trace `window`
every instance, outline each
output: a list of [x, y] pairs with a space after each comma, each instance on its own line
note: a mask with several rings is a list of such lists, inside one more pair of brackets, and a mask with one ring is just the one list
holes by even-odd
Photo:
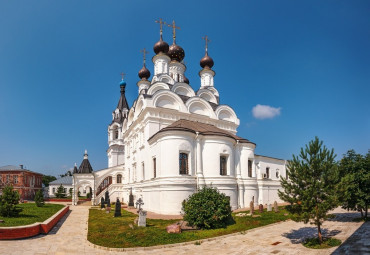
[[7, 175], [6, 178], [6, 182], [9, 183], [10, 181], [10, 175]]
[[179, 170], [180, 174], [186, 174], [184, 175], [188, 174], [188, 154], [186, 153], [180, 153], [179, 156]]
[[155, 179], [157, 175], [156, 170], [156, 159], [154, 156], [153, 161], [153, 167], [154, 177]]
[[122, 176], [123, 175], [119, 174], [117, 176], [117, 183], [122, 183]]
[[86, 189], [85, 190], [84, 188], [83, 193], [86, 194]]
[[252, 177], [252, 161], [250, 160], [248, 160], [248, 177]]
[[279, 178], [280, 176], [279, 169], [277, 169], [276, 172], [276, 178]]
[[52, 188], [52, 192], [54, 195], [55, 191], [55, 188], [56, 187]]
[[18, 175], [13, 175], [13, 179], [15, 185], [16, 184], [18, 183]]
[[142, 180], [145, 180], [145, 171], [144, 162], [142, 162]]
[[266, 167], [266, 178], [269, 179], [270, 178], [270, 174], [269, 176], [270, 172], [270, 168], [268, 167]]
[[119, 134], [117, 129], [116, 131], [115, 129], [114, 134], [114, 139], [118, 139]]
[[227, 157], [225, 156], [220, 156], [220, 175], [227, 175]]

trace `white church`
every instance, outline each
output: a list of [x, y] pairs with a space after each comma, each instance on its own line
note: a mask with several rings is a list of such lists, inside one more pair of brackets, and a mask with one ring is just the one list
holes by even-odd
[[[232, 209], [248, 207], [251, 200], [256, 204], [272, 204], [276, 201], [281, 202], [276, 191], [280, 188], [280, 177], [286, 175], [286, 161], [284, 160], [255, 154], [256, 143], [237, 136], [237, 128], [240, 122], [234, 110], [227, 105], [221, 104], [221, 96], [214, 81], [215, 73], [212, 69], [214, 61], [208, 54], [207, 37], [206, 42], [205, 56], [200, 60], [199, 85], [190, 86], [185, 74], [186, 67], [183, 61], [185, 54], [183, 48], [176, 44], [176, 27], [173, 22], [173, 42], [170, 47], [162, 38], [162, 20], [160, 20], [160, 39], [154, 46], [154, 55], [152, 59], [154, 66], [154, 74], [150, 80], [151, 72], [145, 67], [145, 49], [144, 53], [144, 64], [138, 75], [140, 79], [137, 83], [138, 95], [132, 106], [128, 104], [125, 95], [126, 82], [122, 79], [120, 86], [120, 97], [117, 107], [112, 114], [112, 121], [108, 126], [108, 168], [93, 172], [86, 153], [79, 169], [75, 168], [72, 183], [74, 190], [92, 188], [92, 204], [99, 204], [102, 197], [107, 190], [113, 202], [117, 198], [128, 204], [130, 191], [136, 200], [142, 197], [145, 210], [161, 214], [176, 215], [181, 214], [181, 202], [204, 185], [215, 187], [229, 197]], [[77, 192], [73, 192], [73, 204], [77, 205], [78, 199]]]

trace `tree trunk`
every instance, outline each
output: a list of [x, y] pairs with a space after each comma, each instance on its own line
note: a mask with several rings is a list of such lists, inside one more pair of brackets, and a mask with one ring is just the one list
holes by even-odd
[[361, 216], [363, 219], [364, 217], [364, 216], [362, 208], [360, 208]]
[[365, 221], [367, 218], [368, 210], [368, 206], [366, 203], [365, 208]]
[[320, 246], [322, 243], [322, 236], [321, 232], [320, 223], [318, 223], [317, 227], [318, 225], [318, 235]]

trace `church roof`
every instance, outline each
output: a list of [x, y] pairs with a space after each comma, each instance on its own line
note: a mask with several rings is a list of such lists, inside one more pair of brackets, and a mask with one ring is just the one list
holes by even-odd
[[66, 177], [62, 177], [56, 180], [49, 183], [49, 185], [72, 185], [72, 176], [64, 176]]
[[155, 136], [160, 133], [168, 131], [184, 131], [193, 133], [197, 133], [197, 132], [201, 135], [205, 135], [222, 136], [231, 138], [237, 141], [237, 140], [241, 143], [250, 143], [255, 144], [255, 143], [226, 131], [216, 127], [216, 126], [199, 122], [196, 122], [183, 119], [181, 119], [164, 128], [160, 130], [155, 134], [151, 137], [148, 139], [150, 140]]
[[84, 158], [79, 168], [78, 173], [92, 173], [93, 171], [92, 167], [88, 159], [86, 158]]
[[117, 105], [117, 108], [121, 110], [122, 111], [124, 109], [128, 109], [129, 111], [129, 107], [126, 99], [125, 94], [121, 94], [121, 96]]

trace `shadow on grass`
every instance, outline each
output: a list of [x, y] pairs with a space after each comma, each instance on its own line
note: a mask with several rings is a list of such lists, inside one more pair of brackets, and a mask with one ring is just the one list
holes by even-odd
[[[297, 230], [293, 230], [287, 233], [281, 234], [285, 237], [291, 240], [291, 243], [296, 244], [302, 243], [305, 239], [318, 236], [317, 235], [317, 227], [304, 227]], [[330, 230], [323, 228], [325, 229], [321, 229], [321, 230], [323, 237], [333, 237], [338, 234], [342, 232], [338, 230]]]

